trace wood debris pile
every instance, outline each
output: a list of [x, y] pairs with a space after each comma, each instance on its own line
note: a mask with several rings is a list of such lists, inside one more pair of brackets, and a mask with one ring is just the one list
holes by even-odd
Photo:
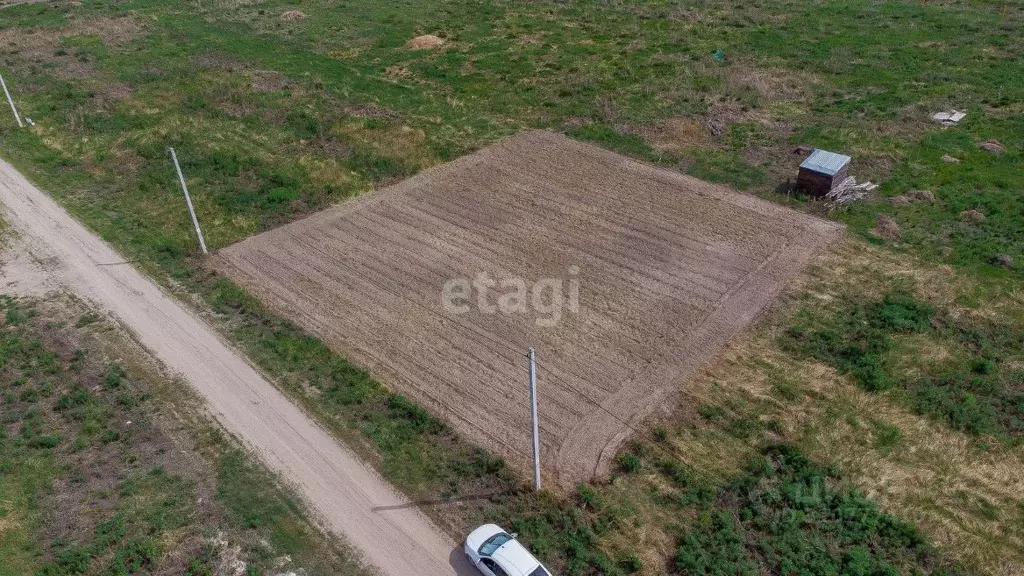
[[849, 176], [843, 180], [825, 196], [829, 203], [829, 208], [834, 209], [854, 202], [863, 198], [870, 192], [878, 188], [878, 185], [869, 182], [857, 183], [855, 177]]

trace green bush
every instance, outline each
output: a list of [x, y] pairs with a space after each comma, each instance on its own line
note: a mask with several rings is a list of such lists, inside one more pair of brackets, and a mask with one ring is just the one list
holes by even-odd
[[831, 473], [814, 465], [798, 451], [785, 445], [766, 448], [763, 455], [750, 461], [745, 472], [719, 491], [713, 508], [702, 513], [679, 541], [674, 564], [675, 573], [707, 575], [804, 574], [842, 574], [897, 575], [910, 568], [910, 573], [960, 573], [958, 567], [946, 565], [914, 527], [879, 511], [874, 503], [841, 482]]
[[126, 377], [126, 373], [123, 367], [117, 364], [113, 364], [108, 366], [104, 373], [104, 387], [110, 389], [120, 387]]
[[622, 570], [627, 574], [632, 574], [640, 572], [643, 570], [643, 564], [641, 559], [636, 554], [631, 554], [622, 560], [620, 563]]
[[[911, 390], [912, 403], [919, 413], [932, 415], [948, 422], [954, 429], [977, 435], [998, 435], [1007, 430], [1019, 434], [1022, 429], [1009, 422], [1007, 426], [1000, 424], [999, 417], [990, 397], [976, 394], [970, 389], [977, 380], [966, 374], [958, 374], [949, 377], [928, 379], [914, 386]], [[1015, 406], [1007, 412], [1013, 413]]]
[[73, 547], [68, 549], [56, 552], [54, 561], [46, 565], [40, 572], [40, 576], [66, 576], [84, 574], [88, 571], [92, 560], [92, 555], [88, 550], [82, 547]]
[[616, 462], [620, 471], [627, 473], [633, 473], [639, 470], [642, 466], [642, 461], [637, 455], [629, 453], [619, 453], [616, 457]]
[[159, 549], [157, 543], [145, 537], [130, 539], [116, 549], [108, 573], [112, 576], [131, 576], [151, 567], [160, 556]]
[[747, 555], [744, 547], [746, 538], [728, 512], [723, 509], [707, 513], [698, 520], [697, 527], [684, 536], [676, 553], [674, 566], [684, 574], [715, 576], [733, 575], [738, 576], [756, 576], [758, 567]]
[[855, 304], [851, 311], [844, 310], [824, 326], [818, 327], [810, 326], [805, 322], [788, 329], [786, 343], [790, 349], [831, 364], [841, 371], [852, 375], [862, 387], [870, 391], [884, 390], [894, 385], [882, 364], [882, 356], [893, 347], [891, 334], [922, 332], [928, 329], [935, 310], [930, 305], [917, 301], [910, 295], [899, 293], [885, 296], [882, 301], [865, 304]]
[[36, 448], [52, 449], [57, 447], [61, 441], [60, 435], [53, 434], [55, 435], [39, 435], [34, 437], [29, 441], [29, 445]]

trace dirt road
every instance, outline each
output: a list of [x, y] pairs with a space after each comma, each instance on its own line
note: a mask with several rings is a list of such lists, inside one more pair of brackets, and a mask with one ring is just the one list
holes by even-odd
[[[27, 264], [45, 268], [42, 282], [51, 287], [56, 282], [114, 315], [172, 371], [182, 376], [204, 397], [211, 412], [224, 428], [257, 452], [268, 466], [289, 480], [329, 527], [363, 553], [366, 560], [389, 576], [475, 574], [454, 542], [372, 470], [315, 424], [245, 361], [243, 356], [223, 341], [209, 326], [132, 267], [109, 246], [67, 215], [52, 199], [32, 185], [10, 165], [0, 159], [0, 201], [6, 218], [21, 237], [22, 251], [15, 266], [3, 266], [2, 290], [18, 293], [19, 275]], [[39, 288], [38, 270], [24, 281]]]

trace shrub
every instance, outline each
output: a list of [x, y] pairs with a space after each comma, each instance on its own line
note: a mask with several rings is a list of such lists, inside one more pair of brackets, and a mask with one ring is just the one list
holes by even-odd
[[626, 473], [633, 473], [638, 471], [642, 466], [642, 461], [637, 455], [629, 453], [621, 453], [616, 456], [616, 462], [620, 470]]
[[912, 388], [911, 393], [913, 405], [917, 411], [947, 421], [952, 428], [976, 435], [996, 435], [1005, 430], [1000, 425], [996, 411], [989, 400], [981, 398], [972, 392], [965, 383], [971, 380], [962, 374], [949, 377], [925, 380]]
[[104, 373], [104, 388], [110, 389], [120, 387], [127, 375], [123, 367], [117, 364], [112, 364], [107, 367]]
[[89, 570], [92, 559], [91, 553], [85, 547], [74, 547], [61, 551], [55, 554], [55, 560], [43, 567], [39, 574], [42, 576], [60, 576], [84, 574]]
[[631, 554], [625, 558], [619, 563], [625, 573], [630, 574], [641, 572], [643, 568], [643, 564], [640, 558], [635, 554]]
[[897, 333], [920, 333], [929, 329], [931, 320], [936, 314], [935, 308], [929, 304], [917, 300], [911, 295], [904, 293], [893, 293], [885, 296], [881, 303], [868, 307], [868, 312], [873, 322], [878, 328]]
[[597, 493], [592, 485], [581, 483], [577, 485], [577, 495], [584, 508], [589, 508], [593, 510], [601, 509], [601, 502]]
[[702, 513], [679, 541], [673, 569], [680, 574], [734, 575], [775, 574], [864, 574], [877, 575], [898, 574], [897, 566], [911, 568], [910, 573], [959, 573], [959, 568], [946, 566], [912, 526], [878, 511], [874, 503], [852, 489], [840, 484], [834, 474], [816, 466], [798, 451], [788, 446], [767, 447], [762, 457], [751, 459], [743, 473], [719, 491], [714, 501], [717, 505]]
[[754, 576], [758, 573], [756, 564], [747, 557], [744, 545], [746, 539], [729, 514], [723, 510], [707, 513], [699, 520], [697, 529], [690, 531], [682, 540], [675, 555], [675, 565], [682, 573], [695, 575], [722, 576]]
[[39, 435], [34, 437], [29, 441], [29, 445], [36, 448], [52, 449], [56, 447], [60, 444], [61, 438], [59, 435], [53, 434], [55, 435]]
[[146, 538], [135, 538], [123, 544], [115, 551], [109, 572], [113, 576], [130, 576], [139, 573], [143, 570], [152, 566], [154, 561], [160, 556], [156, 543]]
[[69, 394], [62, 394], [53, 409], [59, 412], [62, 411], [67, 411], [77, 407], [84, 406], [90, 401], [91, 397], [88, 391], [84, 388], [80, 386], [76, 386]]

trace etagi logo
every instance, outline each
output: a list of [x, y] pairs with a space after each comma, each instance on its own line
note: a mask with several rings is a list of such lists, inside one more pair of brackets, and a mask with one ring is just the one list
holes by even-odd
[[479, 272], [472, 280], [466, 277], [449, 279], [442, 288], [441, 301], [445, 311], [454, 314], [464, 314], [470, 312], [474, 305], [481, 314], [529, 314], [531, 310], [540, 316], [534, 321], [538, 327], [553, 327], [560, 322], [565, 311], [575, 314], [579, 309], [579, 267], [572, 266], [567, 269], [567, 278], [543, 278], [531, 284], [522, 278], [513, 277], [496, 280], [486, 272]]

